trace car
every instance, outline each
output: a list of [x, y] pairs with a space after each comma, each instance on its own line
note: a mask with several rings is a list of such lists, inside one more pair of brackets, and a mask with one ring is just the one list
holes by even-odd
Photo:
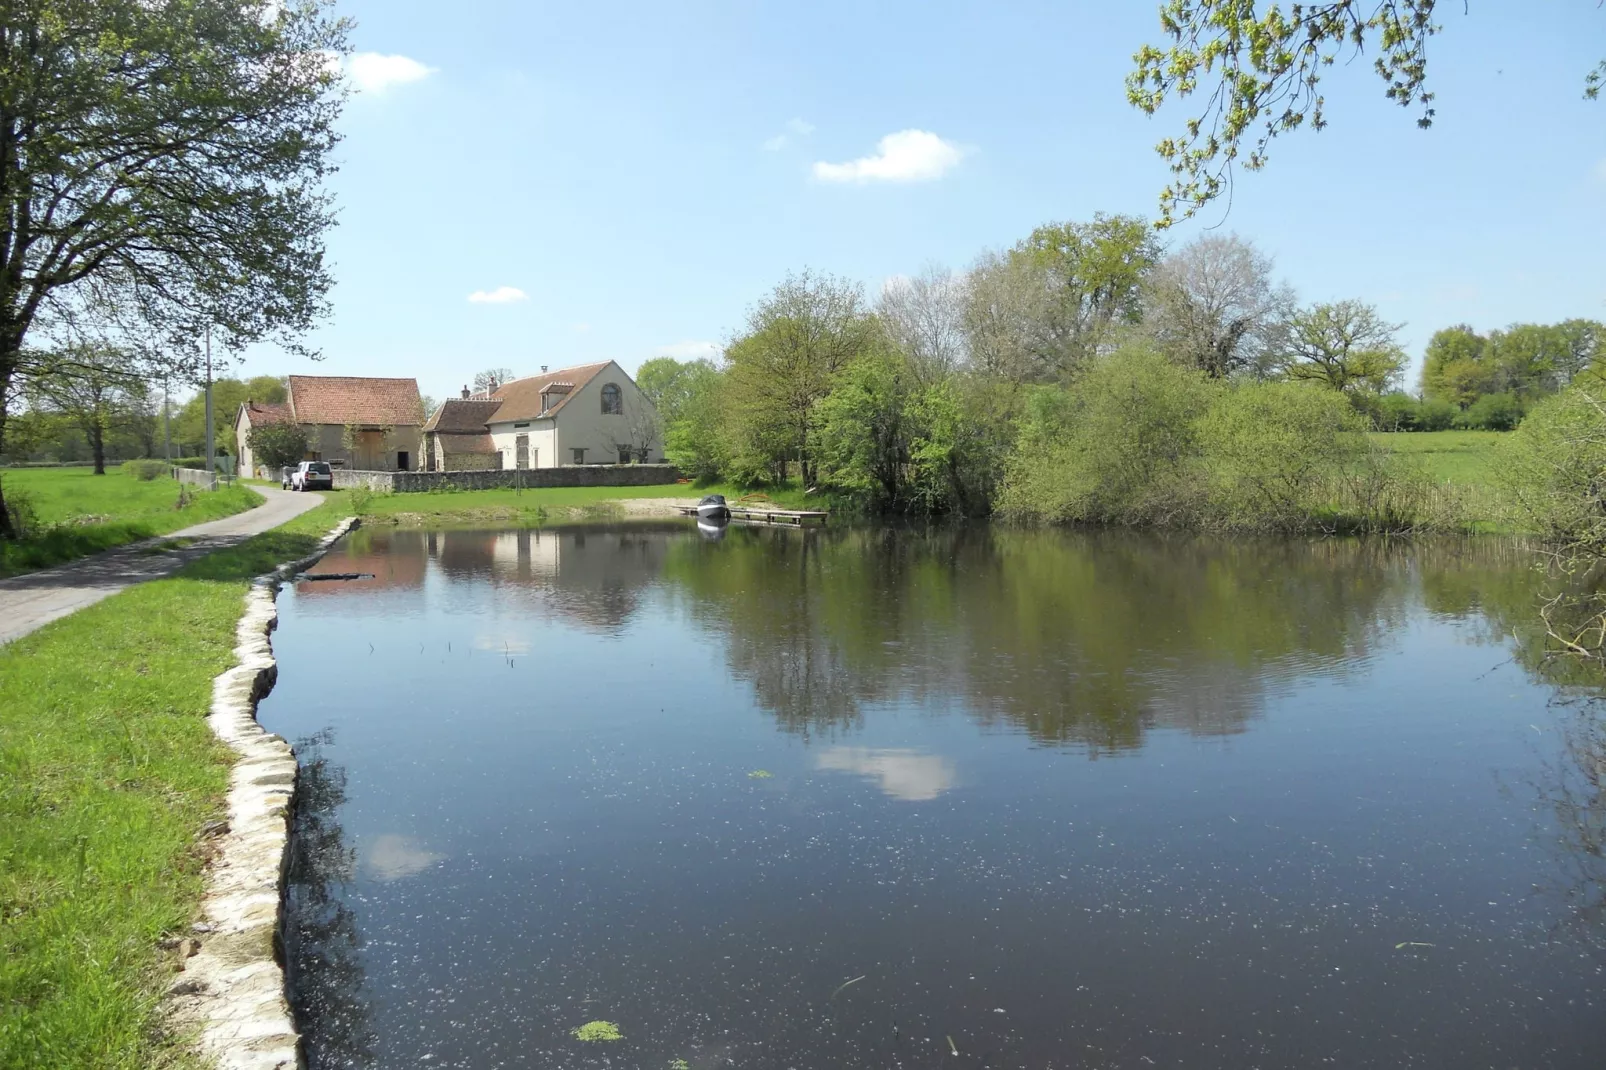
[[294, 491], [305, 491], [317, 489], [333, 489], [332, 469], [327, 462], [315, 461], [303, 461], [290, 474], [290, 489]]

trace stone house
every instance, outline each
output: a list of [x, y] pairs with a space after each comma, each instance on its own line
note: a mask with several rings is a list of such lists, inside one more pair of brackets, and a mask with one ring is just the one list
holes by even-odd
[[409, 471], [422, 467], [422, 403], [415, 379], [289, 375], [286, 402], [281, 404], [243, 403], [235, 416], [235, 431], [239, 471], [255, 473], [264, 478], [277, 478], [277, 473], [263, 472], [247, 443], [251, 428], [267, 423], [294, 421], [307, 431], [308, 447], [305, 458], [358, 470]]
[[426, 464], [437, 470], [545, 468], [587, 464], [660, 463], [663, 459], [663, 438], [655, 408], [633, 379], [614, 361], [547, 371], [501, 384], [486, 393], [475, 395], [465, 389], [462, 397], [446, 401], [426, 425]]

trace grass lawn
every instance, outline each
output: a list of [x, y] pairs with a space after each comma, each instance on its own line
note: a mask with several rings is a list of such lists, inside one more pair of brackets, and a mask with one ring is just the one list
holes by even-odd
[[1370, 434], [1371, 439], [1397, 455], [1415, 458], [1421, 463], [1427, 474], [1440, 481], [1470, 486], [1487, 486], [1492, 478], [1492, 472], [1489, 465], [1495, 446], [1507, 433], [1487, 431], [1442, 431], [1438, 432], [1378, 432]]
[[202, 891], [206, 849], [199, 830], [222, 814], [231, 753], [215, 740], [206, 722], [213, 677], [233, 663], [234, 630], [250, 578], [304, 553], [344, 514], [329, 503], [271, 532], [195, 562], [172, 577], [139, 585], [0, 648], [0, 1067], [123, 1068], [199, 1065], [172, 1037], [162, 1036], [158, 1000], [173, 977], [173, 955], [158, 946], [165, 933], [187, 933]]
[[0, 543], [0, 576], [12, 575], [54, 565], [123, 544], [238, 513], [263, 501], [255, 491], [240, 486], [193, 494], [189, 505], [178, 509], [180, 483], [168, 477], [143, 482], [116, 469], [97, 477], [90, 468], [8, 469], [0, 473], [8, 503], [18, 498], [26, 501], [34, 517], [35, 532], [20, 541]]

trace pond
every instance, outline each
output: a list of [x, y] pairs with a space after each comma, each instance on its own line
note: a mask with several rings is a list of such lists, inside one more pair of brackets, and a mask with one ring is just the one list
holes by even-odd
[[[1544, 676], [1531, 626], [1540, 583], [1522, 550], [1495, 541], [1434, 544], [1208, 540], [965, 527], [935, 531], [730, 529], [716, 542], [685, 522], [511, 531], [358, 531], [318, 567], [372, 579], [301, 583], [280, 593], [279, 679], [259, 718], [295, 743], [302, 765], [285, 937], [294, 999], [311, 1067], [1212, 1067], [1593, 1067], [1606, 1066], [1606, 923], [1601, 860], [1605, 711]], [[595, 1021], [616, 1025], [620, 1039], [580, 1039], [575, 1031]]]

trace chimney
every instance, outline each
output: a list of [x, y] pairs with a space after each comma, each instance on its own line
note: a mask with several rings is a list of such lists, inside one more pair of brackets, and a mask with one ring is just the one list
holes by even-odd
[[461, 399], [467, 399], [470, 397], [470, 390], [468, 386], [464, 385], [461, 391]]

